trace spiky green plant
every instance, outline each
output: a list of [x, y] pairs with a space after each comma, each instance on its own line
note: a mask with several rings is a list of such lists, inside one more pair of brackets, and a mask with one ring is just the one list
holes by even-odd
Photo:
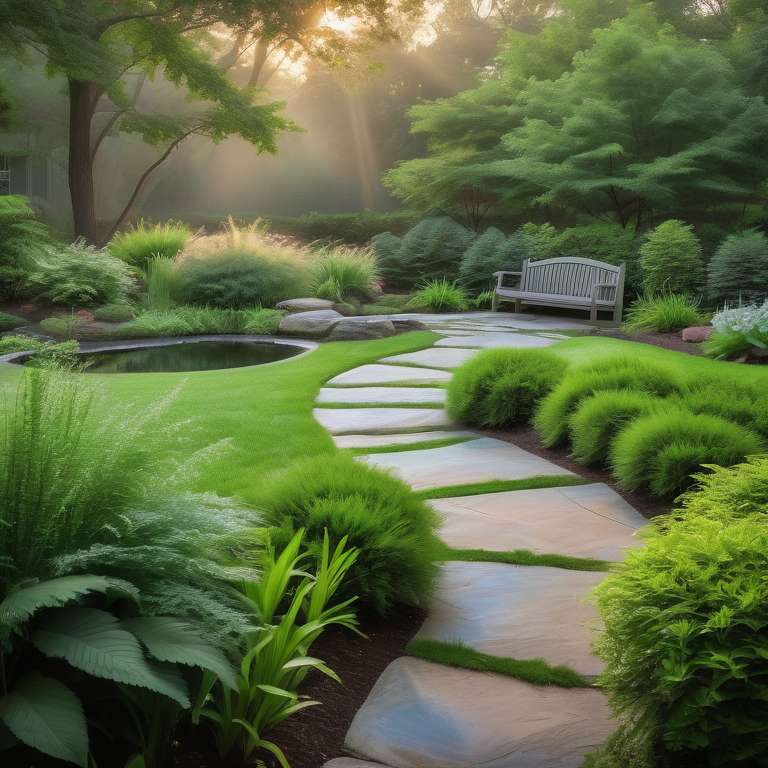
[[311, 287], [315, 296], [340, 302], [352, 299], [363, 300], [369, 298], [371, 294], [370, 286], [378, 277], [375, 256], [371, 248], [354, 248], [338, 246], [326, 246], [315, 251], [311, 269], [312, 275]]
[[154, 256], [145, 262], [144, 278], [148, 289], [146, 302], [148, 310], [153, 311], [165, 312], [169, 310], [171, 305], [171, 297], [176, 289], [178, 278], [174, 268], [174, 260], [160, 256]]
[[422, 283], [420, 288], [414, 294], [407, 308], [412, 310], [441, 313], [466, 311], [469, 307], [469, 300], [465, 290], [457, 286], [456, 282], [450, 283], [446, 277]]
[[647, 293], [636, 300], [628, 310], [626, 315], [625, 326], [628, 331], [646, 331], [664, 333], [679, 331], [687, 327], [701, 325], [709, 321], [709, 317], [699, 312], [699, 300], [685, 294], [674, 294], [663, 292], [655, 295]]
[[108, 246], [111, 254], [128, 264], [144, 270], [153, 258], [175, 259], [178, 253], [184, 249], [192, 234], [189, 228], [183, 223], [170, 221], [166, 223], [158, 223], [153, 226], [142, 219], [127, 232], [116, 234]]

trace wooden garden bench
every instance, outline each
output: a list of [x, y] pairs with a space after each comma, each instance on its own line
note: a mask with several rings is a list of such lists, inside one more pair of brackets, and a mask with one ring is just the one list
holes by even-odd
[[[501, 301], [514, 302], [514, 312], [520, 312], [522, 304], [588, 310], [592, 321], [596, 321], [598, 311], [612, 311], [614, 324], [620, 324], [622, 315], [625, 272], [625, 262], [618, 266], [590, 259], [565, 257], [532, 262], [529, 258], [524, 261], [520, 272], [499, 271], [493, 274], [498, 279], [493, 298], [493, 310], [497, 310]], [[517, 287], [504, 286], [504, 280], [509, 276], [518, 276], [519, 280]]]

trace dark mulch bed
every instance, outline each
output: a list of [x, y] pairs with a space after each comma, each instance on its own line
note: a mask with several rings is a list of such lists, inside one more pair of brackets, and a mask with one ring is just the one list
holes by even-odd
[[683, 341], [682, 336], [682, 331], [674, 333], [634, 333], [630, 334], [620, 329], [601, 329], [588, 334], [590, 335], [606, 337], [627, 341], [642, 343], [696, 356], [701, 356], [700, 345]]

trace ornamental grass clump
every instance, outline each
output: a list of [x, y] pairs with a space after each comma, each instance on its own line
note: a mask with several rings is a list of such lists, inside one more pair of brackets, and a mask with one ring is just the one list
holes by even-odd
[[702, 350], [706, 356], [718, 359], [726, 359], [754, 347], [761, 349], [768, 349], [768, 298], [761, 306], [753, 305], [721, 311], [712, 318], [712, 323], [714, 331], [710, 339], [703, 343]]
[[644, 528], [645, 547], [627, 551], [626, 561], [594, 589], [603, 627], [596, 637], [595, 650], [606, 665], [599, 682], [621, 724], [609, 742], [607, 758], [598, 765], [640, 765], [631, 759], [622, 763], [609, 758], [624, 753], [655, 754], [658, 766], [761, 766], [768, 763], [766, 728], [768, 718], [768, 608], [768, 463], [764, 457], [727, 469], [714, 469], [712, 474], [698, 477], [702, 484], [683, 497], [683, 509], [658, 524]]
[[679, 331], [687, 327], [703, 325], [709, 318], [699, 312], [699, 300], [685, 294], [675, 294], [664, 292], [656, 295], [646, 294], [638, 298], [626, 312], [625, 327], [629, 332], [648, 332], [669, 333]]
[[231, 222], [226, 232], [195, 240], [182, 254], [176, 268], [179, 284], [172, 296], [175, 302], [226, 309], [247, 309], [256, 306], [273, 307], [278, 301], [305, 296], [309, 291], [307, 255], [304, 250], [275, 242], [269, 239], [263, 229], [256, 226], [240, 229]]
[[537, 405], [561, 380], [568, 365], [554, 353], [546, 350], [526, 349], [493, 349], [480, 352], [458, 368], [449, 383], [447, 393], [447, 410], [452, 419], [464, 424], [486, 428], [510, 426], [529, 422]]
[[610, 461], [613, 473], [622, 487], [628, 490], [647, 489], [653, 496], [674, 497], [692, 484], [691, 476], [704, 465], [729, 466], [744, 461], [747, 457], [765, 452], [767, 443], [756, 432], [718, 417], [704, 414], [694, 415], [682, 408], [641, 417], [632, 422], [614, 438], [610, 452]]
[[425, 605], [433, 590], [438, 571], [436, 563], [440, 552], [440, 543], [435, 534], [439, 519], [432, 507], [417, 497], [405, 483], [379, 470], [372, 468], [345, 455], [326, 455], [297, 463], [268, 485], [260, 501], [267, 524], [273, 526], [272, 538], [277, 546], [285, 545], [300, 528], [305, 529], [304, 543], [314, 560], [319, 559], [324, 533], [327, 529], [332, 549], [346, 536], [350, 546], [359, 550], [358, 558], [338, 594], [342, 601], [357, 595], [359, 607], [385, 614], [398, 603]]
[[447, 278], [443, 277], [422, 284], [412, 297], [406, 308], [412, 310], [437, 313], [459, 312], [469, 310], [469, 301], [466, 292], [455, 283], [449, 282]]
[[582, 399], [604, 390], [626, 390], [664, 397], [686, 391], [686, 378], [677, 367], [657, 362], [653, 363], [627, 355], [614, 355], [586, 368], [569, 372], [562, 381], [540, 404], [534, 417], [534, 426], [547, 447], [553, 447], [568, 437], [568, 420]]
[[183, 223], [170, 221], [166, 223], [158, 223], [153, 226], [142, 219], [127, 232], [116, 234], [108, 245], [109, 250], [112, 255], [130, 265], [146, 271], [149, 261], [155, 258], [163, 258], [173, 260], [186, 246], [192, 235], [190, 229]]
[[327, 299], [338, 302], [345, 302], [351, 299], [361, 301], [369, 299], [371, 295], [371, 285], [378, 277], [375, 256], [371, 248], [330, 247], [326, 246], [314, 252], [311, 267], [311, 287], [313, 294], [318, 298]]
[[627, 425], [638, 417], [659, 411], [664, 408], [666, 401], [661, 398], [645, 393], [622, 389], [601, 391], [581, 400], [568, 421], [568, 430], [572, 448], [571, 457], [586, 465], [603, 463], [607, 461], [613, 439]]

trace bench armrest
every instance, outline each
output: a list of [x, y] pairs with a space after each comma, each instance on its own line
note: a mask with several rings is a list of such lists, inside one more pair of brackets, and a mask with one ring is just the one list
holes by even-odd
[[603, 283], [593, 284], [592, 289], [591, 296], [593, 300], [596, 299], [598, 291], [602, 288], [612, 288], [615, 294], [617, 287], [616, 283], [611, 282], [609, 283]]
[[497, 288], [502, 288], [504, 279], [507, 276], [517, 276], [519, 279], [523, 273], [519, 271], [515, 272], [511, 271], [498, 271], [493, 273], [493, 276], [497, 278]]

